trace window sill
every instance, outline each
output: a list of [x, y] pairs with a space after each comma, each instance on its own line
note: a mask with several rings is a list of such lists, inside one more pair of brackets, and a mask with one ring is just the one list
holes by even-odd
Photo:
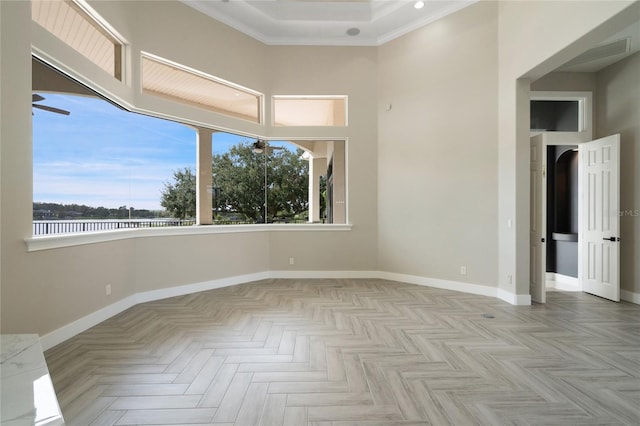
[[138, 229], [126, 229], [66, 234], [62, 234], [32, 237], [25, 239], [28, 252], [99, 243], [137, 238], [180, 236], [259, 232], [300, 232], [351, 231], [352, 225], [348, 224], [309, 224], [227, 225], [205, 225], [185, 227], [154, 228]]

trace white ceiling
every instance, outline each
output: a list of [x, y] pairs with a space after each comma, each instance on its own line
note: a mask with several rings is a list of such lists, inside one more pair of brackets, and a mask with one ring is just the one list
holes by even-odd
[[[277, 45], [332, 45], [355, 46], [377, 46], [439, 19], [474, 3], [479, 0], [425, 0], [423, 9], [414, 8], [416, 0], [180, 0], [185, 4], [266, 44]], [[631, 26], [593, 47], [558, 69], [559, 71], [596, 72], [640, 50], [640, 22]], [[628, 38], [626, 52], [620, 52], [604, 45]], [[358, 35], [348, 35], [347, 30], [356, 28], [360, 31]]]
[[[425, 0], [423, 9], [414, 8], [415, 0], [180, 0], [185, 4], [264, 43], [274, 45], [334, 45], [357, 46], [377, 46], [443, 17], [479, 0], [451, 0], [443, 1]], [[354, 36], [348, 35], [347, 30], [357, 27], [359, 34]]]

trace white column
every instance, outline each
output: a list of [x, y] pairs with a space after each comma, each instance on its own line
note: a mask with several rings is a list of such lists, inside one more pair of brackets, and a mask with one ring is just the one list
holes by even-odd
[[199, 128], [197, 137], [196, 160], [196, 225], [210, 225], [213, 223], [212, 206], [212, 130], [208, 129]]
[[345, 154], [345, 142], [334, 142], [333, 159], [333, 223], [340, 224], [345, 224], [347, 219], [346, 206], [346, 188], [345, 163], [346, 159]]
[[320, 177], [326, 173], [327, 166], [327, 162], [326, 158], [315, 158], [311, 157], [309, 160], [309, 191], [308, 195], [309, 203], [309, 222], [320, 222], [320, 200], [322, 195], [320, 192]]

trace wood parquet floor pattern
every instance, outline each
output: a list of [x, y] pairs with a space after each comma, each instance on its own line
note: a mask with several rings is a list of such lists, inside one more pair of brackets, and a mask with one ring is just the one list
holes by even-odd
[[265, 425], [591, 425], [640, 425], [640, 308], [634, 304], [609, 302], [587, 294], [550, 292], [547, 305], [512, 306], [497, 299], [382, 280], [284, 280], [279, 278], [139, 304], [47, 351], [45, 355], [65, 419], [71, 425], [205, 424], [250, 426]]

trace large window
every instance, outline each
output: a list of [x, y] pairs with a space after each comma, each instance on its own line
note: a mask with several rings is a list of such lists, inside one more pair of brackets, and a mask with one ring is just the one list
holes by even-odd
[[[346, 223], [346, 140], [304, 139], [271, 140], [237, 135], [200, 126], [194, 127], [125, 110], [89, 87], [79, 83], [34, 57], [33, 62], [33, 203], [34, 235], [115, 229], [183, 225], [282, 223]], [[262, 94], [148, 54], [140, 56], [142, 68], [142, 87], [145, 92], [171, 100], [194, 105], [239, 118], [261, 123]], [[274, 115], [282, 126], [346, 126], [346, 96], [318, 97], [274, 97]]]
[[[118, 107], [78, 85], [77, 94], [48, 92], [46, 87], [40, 87], [33, 93], [33, 203], [34, 234], [86, 231], [138, 226], [156, 226], [175, 224], [168, 219], [174, 219], [162, 205], [162, 195], [166, 182], [171, 180], [175, 172], [194, 168], [196, 135], [194, 129], [178, 123], [129, 112]], [[41, 75], [33, 81], [56, 81], [60, 74], [35, 62], [34, 73], [50, 73], [48, 78]]]
[[228, 133], [218, 132], [213, 134], [212, 153], [212, 195], [213, 219], [215, 224], [234, 223], [300, 223], [309, 221], [309, 167], [308, 158], [302, 148], [283, 141], [267, 141], [252, 139]]
[[213, 134], [212, 189], [213, 223], [238, 223], [242, 221], [253, 223], [346, 223], [346, 185], [345, 162], [346, 146], [344, 140], [298, 140], [276, 141], [256, 140], [233, 134], [219, 132]]
[[123, 42], [107, 24], [84, 1], [74, 0], [32, 0], [32, 20], [111, 75], [122, 81], [122, 68]]

